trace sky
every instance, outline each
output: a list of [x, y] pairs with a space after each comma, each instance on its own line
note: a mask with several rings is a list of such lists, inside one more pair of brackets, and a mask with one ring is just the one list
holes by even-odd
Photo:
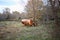
[[[14, 11], [22, 12], [24, 9], [24, 8], [28, 1], [26, 0], [0, 0], [0, 12], [3, 12], [3, 9], [6, 8], [10, 8], [11, 12]], [[46, 4], [46, 0], [43, 0], [44, 4]]]
[[14, 11], [22, 12], [24, 10], [24, 6], [27, 4], [27, 0], [0, 0], [0, 12], [2, 12], [4, 8], [10, 8], [11, 12]]
[[47, 6], [47, 0], [42, 0], [45, 6], [46, 4]]

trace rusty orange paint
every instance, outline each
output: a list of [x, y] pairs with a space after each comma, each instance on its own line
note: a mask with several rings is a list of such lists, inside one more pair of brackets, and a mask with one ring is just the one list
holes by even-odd
[[25, 26], [29, 25], [30, 26], [34, 25], [34, 24], [33, 20], [29, 19], [22, 19], [21, 23], [22, 21], [22, 24], [26, 25]]

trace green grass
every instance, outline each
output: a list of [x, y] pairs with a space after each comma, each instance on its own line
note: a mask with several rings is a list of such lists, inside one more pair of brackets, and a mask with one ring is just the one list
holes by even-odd
[[6, 36], [1, 39], [5, 38], [3, 39], [5, 40], [52, 40], [51, 34], [50, 34], [53, 28], [52, 25], [48, 26], [48, 27], [44, 25], [42, 25], [34, 27], [33, 26], [31, 27], [22, 25], [20, 22], [14, 21], [2, 21], [0, 22], [1, 26], [6, 26], [8, 28], [6, 28], [2, 31], [6, 34], [3, 34]]
[[1, 20], [0, 25], [4, 26], [2, 25], [6, 26], [10, 26], [19, 27], [21, 23], [20, 22], [12, 21], [2, 21]]

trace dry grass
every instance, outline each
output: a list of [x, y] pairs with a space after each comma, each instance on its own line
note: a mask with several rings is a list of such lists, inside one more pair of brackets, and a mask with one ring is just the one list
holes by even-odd
[[1, 21], [0, 24], [1, 24], [0, 31], [1, 31], [0, 34], [0, 40], [52, 40], [51, 38], [51, 34], [50, 34], [52, 29], [51, 25], [49, 28], [51, 30], [48, 30], [48, 27], [47, 27], [44, 25], [39, 26], [35, 27], [30, 27], [26, 26], [22, 27], [24, 26], [19, 22], [13, 21]]

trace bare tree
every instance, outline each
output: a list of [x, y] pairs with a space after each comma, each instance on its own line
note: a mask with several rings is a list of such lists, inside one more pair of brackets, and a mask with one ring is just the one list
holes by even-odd
[[5, 8], [4, 10], [3, 8], [3, 14], [5, 14], [7, 16], [6, 19], [9, 19], [10, 11], [10, 9], [9, 8]]
[[36, 21], [40, 18], [43, 13], [43, 4], [42, 0], [29, 0], [27, 6], [26, 4], [26, 8], [25, 9], [29, 18], [33, 18], [33, 19], [36, 24]]

